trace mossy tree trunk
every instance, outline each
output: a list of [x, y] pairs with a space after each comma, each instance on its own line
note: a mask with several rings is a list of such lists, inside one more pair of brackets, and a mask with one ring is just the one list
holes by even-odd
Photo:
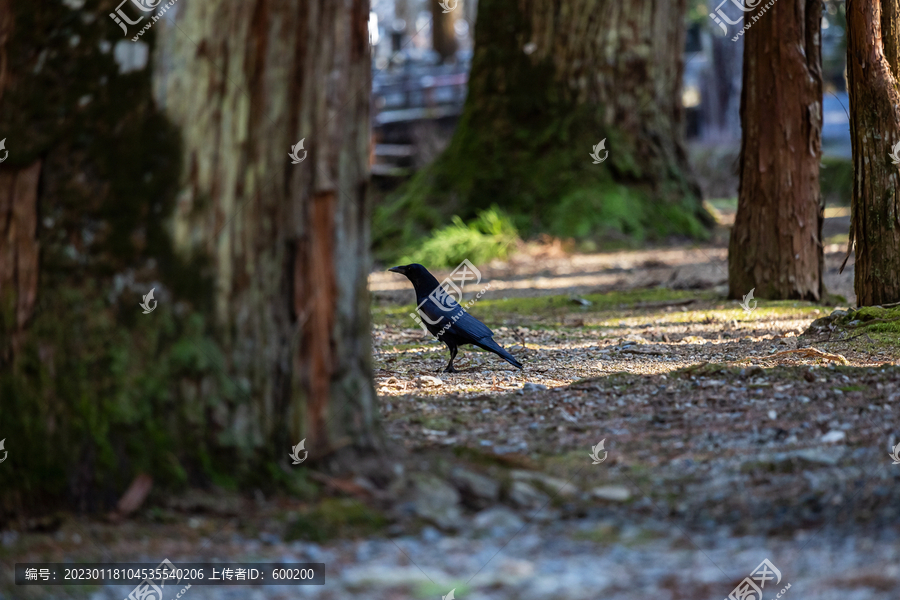
[[[109, 5], [71, 8], [62, 3], [27, 4], [0, 0], [0, 134], [9, 153], [0, 167], [0, 430], [9, 454], [0, 472], [0, 529], [10, 513], [60, 506], [93, 511], [112, 505], [138, 471], [146, 471], [176, 487], [192, 476], [201, 480], [211, 475], [209, 458], [224, 447], [213, 443], [217, 424], [195, 419], [208, 407], [190, 397], [202, 382], [210, 404], [228, 394], [226, 381], [202, 367], [199, 348], [207, 344], [202, 318], [207, 286], [196, 264], [175, 260], [161, 217], [172, 210], [179, 157], [178, 134], [152, 104], [145, 42], [121, 41], [121, 29], [108, 17]], [[138, 302], [155, 284], [161, 305], [152, 317], [142, 317]], [[182, 301], [186, 309], [180, 317], [172, 312], [171, 299]], [[156, 282], [167, 279], [165, 290]]]
[[[185, 175], [174, 220], [176, 246], [186, 255], [209, 250], [214, 258], [216, 317], [224, 332], [229, 371], [246, 383], [252, 402], [248, 434], [273, 457], [287, 462], [287, 449], [304, 438], [312, 456], [323, 456], [346, 445], [374, 448], [375, 393], [372, 385], [367, 285], [369, 236], [366, 197], [368, 179], [370, 59], [367, 27], [369, 0], [324, 0], [296, 3], [206, 1], [186, 3], [175, 24], [161, 31], [163, 64], [171, 57], [190, 57], [178, 69], [158, 71], [157, 90], [165, 111], [183, 133]], [[306, 158], [294, 165], [287, 153], [302, 139]]]
[[800, 0], [795, 2], [777, 2], [764, 14], [748, 13], [745, 19], [758, 18], [745, 33], [741, 110], [742, 136], [738, 209], [729, 245], [729, 295], [739, 299], [754, 289], [756, 298], [819, 300], [822, 296], [823, 250], [821, 236], [824, 207], [819, 186], [822, 110], [821, 34], [822, 0]]
[[854, 182], [852, 194], [850, 243], [855, 247], [855, 290], [859, 307], [900, 301], [900, 173], [890, 157], [896, 144], [900, 143], [900, 94], [897, 87], [900, 74], [900, 3], [896, 0], [848, 0], [846, 9], [848, 32], [847, 76], [850, 99], [851, 138], [854, 168]]
[[[701, 203], [699, 188], [690, 175], [682, 138], [683, 118], [681, 99], [686, 0], [527, 0], [511, 3], [500, 0], [480, 0], [475, 28], [475, 48], [465, 107], [451, 144], [442, 156], [379, 209], [377, 221], [383, 239], [396, 240], [397, 232], [412, 237], [426, 228], [443, 225], [454, 212], [468, 218], [494, 203], [520, 217], [519, 225], [563, 235], [586, 236], [615, 231], [631, 235], [703, 234], [710, 220]], [[589, 155], [595, 145], [605, 139], [605, 148], [597, 154], [606, 161], [595, 165]]]
[[[0, 139], [6, 137], [7, 160], [0, 165], [0, 435], [10, 456], [0, 467], [0, 528], [12, 514], [60, 507], [101, 511], [111, 508], [138, 473], [150, 473], [156, 490], [178, 491], [192, 484], [267, 488], [296, 485], [302, 469], [288, 466], [290, 447], [306, 437], [311, 462], [349, 444], [369, 453], [376, 447], [366, 282], [369, 240], [365, 199], [367, 177], [369, 56], [366, 0], [237, 3], [181, 0], [136, 41], [131, 41], [148, 19], [123, 31], [109, 16], [119, 2], [29, 4], [0, 1]], [[304, 137], [305, 161], [293, 166], [287, 154]], [[154, 288], [155, 310], [145, 315], [138, 304]], [[129, 18], [141, 16], [128, 2]]]

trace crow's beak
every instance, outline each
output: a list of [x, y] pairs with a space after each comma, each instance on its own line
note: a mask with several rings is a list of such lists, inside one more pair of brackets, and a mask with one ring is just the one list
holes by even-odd
[[405, 273], [404, 272], [404, 267], [402, 266], [398, 266], [388, 269], [388, 271], [389, 271], [401, 274]]

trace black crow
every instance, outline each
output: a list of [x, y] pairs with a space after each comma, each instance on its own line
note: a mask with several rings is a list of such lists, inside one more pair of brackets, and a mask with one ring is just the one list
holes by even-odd
[[524, 367], [516, 359], [492, 339], [493, 332], [480, 321], [466, 312], [439, 284], [436, 278], [420, 263], [394, 267], [389, 270], [406, 276], [414, 286], [418, 313], [430, 333], [446, 344], [451, 354], [449, 362], [443, 372], [456, 372], [453, 363], [460, 345], [472, 344], [496, 354], [520, 370]]

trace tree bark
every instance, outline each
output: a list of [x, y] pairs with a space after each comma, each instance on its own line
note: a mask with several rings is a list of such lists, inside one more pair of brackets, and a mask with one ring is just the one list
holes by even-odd
[[[310, 463], [350, 444], [368, 455], [377, 447], [366, 284], [369, 237], [367, 206], [370, 65], [366, 0], [260, 0], [250, 3], [180, 0], [158, 20], [122, 26], [109, 17], [117, 3], [16, 3], [0, 0], [0, 136], [11, 153], [0, 167], [0, 415], [9, 458], [0, 471], [0, 530], [9, 514], [61, 508], [90, 511], [112, 509], [138, 473], [149, 473], [156, 489], [169, 491], [213, 483], [243, 489], [287, 487], [294, 481], [287, 453], [305, 437]], [[304, 138], [303, 162], [293, 165], [287, 154]], [[133, 3], [125, 3], [129, 22], [141, 16]], [[156, 292], [148, 313], [139, 306], [152, 289]]]
[[848, 32], [847, 76], [850, 99], [851, 138], [854, 168], [854, 184], [852, 193], [850, 243], [855, 250], [854, 284], [858, 306], [878, 305], [900, 301], [900, 190], [898, 166], [891, 161], [892, 148], [900, 142], [900, 94], [897, 89], [900, 64], [900, 3], [896, 0], [848, 0], [846, 9]]
[[449, 0], [446, 6], [454, 8], [446, 13], [438, 0], [430, 1], [432, 18], [432, 48], [439, 54], [442, 63], [454, 57], [458, 47], [455, 26], [456, 21], [463, 12], [462, 0]]
[[26, 332], [26, 325], [33, 312], [37, 298], [39, 269], [38, 215], [38, 186], [42, 162], [38, 160], [23, 169], [10, 166], [0, 167], [0, 340], [8, 342], [0, 346], [0, 366], [11, 361], [21, 347], [22, 339]]
[[[236, 3], [222, 0], [186, 3], [175, 27], [163, 30], [162, 41], [172, 56], [194, 56], [179, 69], [162, 73], [157, 82], [158, 95], [168, 116], [180, 127], [183, 136], [185, 177], [175, 218], [176, 244], [185, 255], [211, 249], [216, 281], [216, 316], [224, 331], [230, 371], [247, 383], [252, 399], [250, 432], [255, 446], [265, 446], [269, 455], [287, 460], [286, 448], [304, 439], [312, 455], [322, 456], [350, 444], [366, 449], [375, 448], [375, 396], [371, 378], [367, 285], [369, 241], [367, 207], [370, 65], [367, 29], [368, 0]], [[287, 154], [302, 138], [307, 158], [293, 165]]]
[[821, 0], [780, 0], [765, 12], [749, 12], [744, 18], [753, 25], [745, 34], [741, 120], [743, 131], [741, 149], [738, 209], [729, 245], [729, 295], [739, 299], [754, 289], [756, 297], [775, 299], [800, 299], [817, 300], [822, 297], [823, 250], [821, 235], [824, 208], [819, 186], [819, 170], [821, 150], [822, 94], [821, 55]]
[[[475, 30], [475, 48], [465, 107], [452, 141], [446, 152], [381, 209], [375, 223], [383, 228], [382, 239], [396, 240], [398, 231], [412, 236], [416, 229], [443, 225], [450, 214], [470, 217], [495, 203], [522, 217], [519, 225], [575, 236], [599, 234], [611, 229], [634, 235], [703, 234], [710, 218], [701, 205], [699, 188], [691, 177], [682, 140], [683, 116], [681, 97], [686, 1], [637, 0], [625, 3], [612, 0], [525, 0], [513, 4], [500, 0], [480, 0]], [[597, 154], [606, 161], [595, 165], [589, 156], [594, 146], [605, 139], [605, 148]], [[397, 214], [404, 214], [404, 223], [397, 223]]]

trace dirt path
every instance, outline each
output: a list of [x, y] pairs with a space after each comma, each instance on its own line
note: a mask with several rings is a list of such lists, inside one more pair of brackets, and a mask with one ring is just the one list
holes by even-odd
[[[533, 247], [513, 256], [508, 262], [495, 261], [487, 265], [478, 265], [484, 280], [491, 283], [489, 298], [535, 297], [564, 294], [578, 295], [623, 290], [662, 288], [674, 290], [715, 290], [724, 296], [727, 290], [727, 243], [718, 245], [690, 248], [681, 247], [589, 254], [566, 254], [556, 245]], [[838, 273], [846, 252], [846, 243], [833, 243], [825, 245], [825, 285], [828, 293], [843, 296], [849, 305], [855, 305], [852, 256], [843, 272]], [[385, 271], [376, 271], [370, 275], [369, 285], [375, 304], [385, 306], [411, 303], [409, 283], [402, 276]], [[826, 220], [825, 231], [837, 232], [849, 224], [849, 217], [834, 217]], [[435, 270], [434, 274], [441, 281], [450, 271]]]
[[[190, 560], [325, 562], [328, 582], [324, 587], [266, 588], [193, 587], [187, 600], [320, 598], [376, 600], [443, 597], [452, 589], [460, 600], [513, 599], [722, 600], [766, 558], [782, 572], [780, 586], [763, 589], [768, 600], [790, 583], [784, 598], [802, 600], [893, 600], [900, 596], [900, 469], [887, 454], [900, 439], [900, 371], [896, 346], [840, 341], [831, 331], [800, 335], [833, 308], [801, 302], [761, 302], [749, 313], [721, 296], [723, 249], [708, 248], [577, 256], [531, 256], [481, 270], [492, 291], [471, 309], [527, 367], [520, 373], [490, 354], [463, 349], [456, 374], [435, 373], [446, 364], [447, 350], [421, 332], [410, 317], [412, 291], [399, 275], [376, 273], [372, 275], [375, 373], [385, 435], [396, 451], [375, 461], [391, 478], [318, 476], [335, 498], [251, 497], [220, 493], [167, 499], [120, 526], [78, 517], [50, 533], [2, 534], [0, 565], [26, 560]], [[131, 590], [113, 587], [44, 591], [10, 587], [0, 568], [0, 599], [65, 598], [120, 600]], [[832, 292], [853, 281], [846, 273], [828, 275]], [[830, 253], [829, 270], [844, 258]]]
[[[734, 535], [762, 533], [771, 537], [809, 534], [824, 528], [840, 539], [888, 526], [896, 536], [900, 515], [900, 466], [891, 465], [889, 451], [900, 439], [900, 371], [896, 346], [848, 344], [822, 335], [801, 336], [813, 320], [831, 312], [832, 308], [803, 302], [761, 302], [750, 313], [722, 297], [724, 249], [673, 250], [570, 257], [485, 269], [492, 295], [514, 299], [482, 300], [471, 309], [527, 367], [520, 373], [488, 353], [466, 351], [457, 374], [436, 373], [447, 361], [446, 349], [414, 327], [408, 311], [391, 308], [401, 287], [408, 302], [412, 291], [376, 273], [371, 279], [382, 307], [376, 312], [376, 378], [389, 434], [413, 453], [450, 447], [502, 458], [512, 465], [554, 476], [542, 489], [557, 501], [560, 489], [569, 489], [573, 501], [566, 516], [575, 517], [598, 503], [621, 520], [662, 513], [686, 532]], [[852, 289], [852, 271], [837, 275], [842, 253], [828, 254], [829, 291]], [[603, 439], [609, 458], [601, 468], [590, 466], [590, 449]], [[572, 289], [590, 305], [565, 296], [545, 297]], [[900, 579], [893, 575], [886, 588], [900, 591]], [[805, 592], [801, 598], [832, 597]], [[510, 494], [511, 505], [526, 503]], [[625, 291], [593, 294], [613, 287]]]

